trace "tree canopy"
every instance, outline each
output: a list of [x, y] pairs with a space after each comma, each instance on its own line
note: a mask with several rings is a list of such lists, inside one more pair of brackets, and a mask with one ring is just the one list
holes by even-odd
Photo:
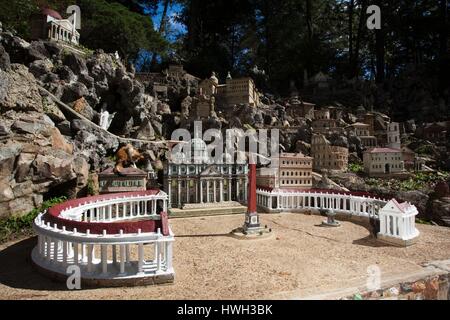
[[[231, 0], [203, 1], [199, 0], [77, 0], [81, 8], [83, 21], [81, 41], [85, 46], [118, 52], [148, 69], [157, 69], [175, 56], [180, 59], [191, 73], [206, 78], [214, 69], [223, 79], [230, 70], [233, 75], [248, 75], [256, 68], [265, 75], [268, 89], [284, 95], [291, 81], [302, 87], [304, 79], [320, 71], [326, 72], [336, 79], [352, 79], [356, 77], [376, 80], [379, 84], [390, 79], [395, 79], [412, 70], [437, 78], [439, 90], [443, 92], [449, 88], [448, 11], [448, 0]], [[27, 17], [40, 6], [45, 5], [61, 10], [74, 1], [38, 0], [0, 0], [0, 20], [7, 26], [14, 27], [22, 36], [27, 34]], [[366, 25], [368, 6], [375, 4], [381, 8], [382, 30], [369, 30]], [[174, 39], [170, 29], [172, 23], [181, 24], [186, 31]], [[151, 18], [160, 18], [160, 23], [155, 28]], [[175, 8], [178, 13], [174, 19], [171, 15], [170, 9]]]

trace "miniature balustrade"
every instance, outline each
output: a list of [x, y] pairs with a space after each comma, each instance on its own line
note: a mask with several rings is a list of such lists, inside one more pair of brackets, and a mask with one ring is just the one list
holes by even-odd
[[[82, 278], [95, 279], [116, 279], [150, 277], [174, 274], [172, 263], [172, 248], [174, 236], [169, 227], [165, 236], [158, 227], [154, 232], [142, 232], [141, 228], [133, 232], [122, 230], [118, 233], [108, 233], [107, 226], [112, 224], [107, 222], [120, 222], [137, 218], [144, 218], [154, 220], [162, 219], [156, 212], [158, 201], [163, 201], [163, 210], [167, 206], [167, 195], [161, 191], [158, 195], [120, 196], [94, 200], [86, 198], [84, 203], [72, 208], [63, 209], [60, 213], [58, 223], [52, 224], [46, 220], [48, 212], [41, 213], [35, 220], [33, 227], [38, 236], [38, 243], [32, 254], [33, 261], [46, 270], [65, 275], [68, 265], [79, 265]], [[82, 222], [89, 228], [89, 224], [94, 225], [105, 222], [105, 230], [100, 234], [94, 234], [88, 229], [84, 232], [79, 232], [76, 227], [68, 230], [64, 224], [70, 225], [70, 220]], [[132, 258], [132, 253], [137, 252], [137, 257]]]
[[142, 217], [157, 216], [158, 201], [163, 203], [162, 211], [166, 213], [167, 209], [166, 204], [167, 197], [165, 194], [161, 196], [148, 196], [120, 197], [109, 199], [106, 201], [100, 201], [88, 202], [75, 208], [70, 208], [62, 210], [60, 216], [62, 218], [70, 220], [88, 222], [117, 222]]
[[[257, 189], [257, 205], [270, 211], [307, 210], [316, 209], [314, 210], [325, 209], [333, 210], [337, 213], [342, 213], [360, 216], [371, 217], [377, 217], [378, 209], [388, 202], [382, 199], [363, 195], [347, 193], [342, 194], [330, 192], [322, 192], [294, 190], [292, 191], [285, 190], [279, 191], [268, 191], [261, 189]], [[276, 198], [276, 206], [273, 205]]]

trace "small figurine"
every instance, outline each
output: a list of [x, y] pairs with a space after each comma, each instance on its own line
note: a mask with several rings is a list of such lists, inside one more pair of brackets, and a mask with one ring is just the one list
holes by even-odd
[[145, 157], [135, 148], [130, 144], [127, 144], [119, 149], [116, 154], [117, 160], [116, 159], [116, 164], [114, 169], [114, 173], [121, 175], [121, 173], [122, 169], [126, 167], [132, 165], [135, 169], [136, 167], [136, 163], [140, 161], [145, 159]]

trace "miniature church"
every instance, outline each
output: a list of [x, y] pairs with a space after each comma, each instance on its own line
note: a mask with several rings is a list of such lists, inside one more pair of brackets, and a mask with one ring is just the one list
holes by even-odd
[[206, 143], [200, 139], [196, 138], [191, 140], [189, 146], [192, 157], [182, 153], [176, 155], [179, 159], [172, 157], [164, 167], [164, 190], [168, 193], [169, 201], [169, 208], [175, 208], [184, 209], [194, 207], [201, 208], [207, 206], [231, 205], [233, 203], [243, 203], [247, 200], [248, 180], [248, 169], [246, 165], [242, 164], [230, 164], [225, 161], [218, 163], [210, 163], [207, 151]]

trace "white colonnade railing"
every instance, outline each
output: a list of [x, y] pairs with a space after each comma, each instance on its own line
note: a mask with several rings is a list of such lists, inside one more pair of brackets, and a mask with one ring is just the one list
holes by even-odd
[[[82, 279], [89, 279], [110, 280], [158, 277], [162, 279], [166, 276], [173, 280], [174, 271], [172, 265], [174, 236], [168, 225], [167, 216], [164, 210], [167, 206], [167, 195], [163, 192], [156, 192], [144, 193], [135, 193], [101, 196], [70, 201], [62, 205], [56, 206], [48, 211], [38, 215], [34, 222], [33, 227], [38, 237], [38, 243], [32, 254], [33, 262], [42, 268], [52, 272], [66, 275], [68, 266], [75, 265], [79, 267]], [[163, 210], [161, 214], [157, 213], [158, 207]]]
[[268, 190], [257, 188], [257, 205], [264, 210], [270, 212], [296, 211], [301, 210], [332, 210], [337, 213], [343, 213], [351, 215], [370, 217], [378, 218], [378, 211], [389, 201], [367, 195], [354, 194], [350, 193], [340, 193], [331, 191], [297, 190], [289, 190], [285, 189], [279, 190]]

